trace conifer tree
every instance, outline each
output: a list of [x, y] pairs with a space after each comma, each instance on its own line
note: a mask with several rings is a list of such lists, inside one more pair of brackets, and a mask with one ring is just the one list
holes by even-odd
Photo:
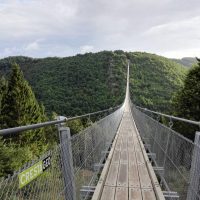
[[[20, 68], [17, 64], [12, 64], [12, 72], [9, 78], [8, 83], [8, 87], [7, 92], [3, 101], [4, 106], [2, 110], [3, 124], [2, 123], [3, 128], [8, 128], [21, 126], [31, 124], [39, 123], [46, 120], [44, 112], [44, 107], [39, 105], [31, 88], [28, 83], [24, 78], [23, 73]], [[33, 131], [29, 131], [20, 135], [16, 140], [22, 145], [29, 145], [33, 148], [33, 152], [37, 154], [44, 150], [45, 146], [45, 136], [44, 129], [38, 129]]]
[[1, 78], [0, 76], [0, 128], [3, 128], [1, 127], [2, 123], [2, 115], [3, 101], [4, 98], [7, 90], [7, 83], [6, 79], [2, 76]]
[[[7, 82], [4, 78], [0, 79], [1, 85], [0, 89], [1, 105], [1, 111], [0, 122], [1, 128], [9, 128], [31, 124], [39, 123], [48, 120], [44, 112], [44, 106], [38, 103], [32, 90], [27, 81], [25, 80], [22, 72], [17, 64], [12, 64], [12, 72]], [[17, 170], [21, 167], [27, 162], [40, 156], [43, 152], [47, 150], [47, 147], [53, 143], [52, 130], [52, 127], [43, 128], [24, 132], [14, 137], [8, 137], [12, 139], [4, 138], [0, 137], [0, 176], [4, 176], [8, 174], [12, 174], [16, 170]], [[48, 139], [48, 142], [45, 140]]]

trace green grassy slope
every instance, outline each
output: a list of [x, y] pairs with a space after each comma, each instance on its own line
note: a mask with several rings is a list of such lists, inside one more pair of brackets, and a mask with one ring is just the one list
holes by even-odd
[[17, 62], [21, 67], [25, 75], [25, 78], [30, 82], [38, 100], [43, 103], [49, 113], [53, 111], [63, 115], [76, 115], [111, 107], [119, 104], [123, 102], [125, 90], [127, 58], [131, 62], [130, 67], [131, 79], [131, 90], [132, 98], [136, 104], [162, 111], [169, 111], [170, 107], [170, 99], [173, 92], [180, 88], [186, 69], [182, 66], [168, 59], [147, 53], [126, 53], [122, 51], [117, 51], [113, 52], [107, 51], [96, 53], [88, 53], [83, 55], [79, 55], [71, 57], [59, 58], [56, 57], [52, 58], [36, 59], [24, 57], [11, 57], [0, 60], [0, 73], [8, 74], [10, 69], [10, 62]]

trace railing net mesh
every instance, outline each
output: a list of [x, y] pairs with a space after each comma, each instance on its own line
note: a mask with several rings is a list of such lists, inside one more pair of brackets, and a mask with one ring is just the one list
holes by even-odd
[[[199, 146], [197, 146], [190, 140], [184, 137], [170, 128], [165, 126], [149, 116], [139, 110], [132, 104], [132, 112], [138, 129], [142, 139], [146, 145], [148, 153], [156, 153], [153, 155], [156, 155], [152, 162], [152, 164], [160, 170], [156, 171], [160, 180], [162, 186], [162, 190], [172, 192], [177, 192], [180, 200], [185, 200], [200, 199], [199, 193], [195, 186], [193, 182], [190, 184], [191, 180], [192, 172], [195, 168], [197, 163], [192, 162], [194, 151], [199, 154], [200, 150]], [[195, 165], [192, 167], [190, 166]]]
[[[22, 168], [16, 172], [12, 175], [5, 178], [0, 178], [0, 199], [5, 200], [27, 200], [46, 199], [51, 200], [57, 199], [62, 200], [66, 199], [66, 189], [67, 187], [67, 191], [71, 190], [71, 192], [67, 194], [68, 195], [67, 199], [72, 199], [73, 191], [72, 185], [70, 181], [66, 184], [62, 173], [63, 167], [63, 162], [68, 168], [69, 163], [65, 162], [61, 156], [63, 148], [66, 145], [65, 142], [54, 147], [39, 159], [28, 163]], [[122, 107], [106, 117], [99, 121], [93, 124], [89, 127], [83, 131], [75, 135], [71, 139], [72, 155], [76, 193], [76, 199], [89, 199], [89, 193], [82, 196], [80, 190], [85, 186], [96, 186], [98, 179], [101, 165], [104, 161], [106, 157], [106, 153], [108, 150], [116, 133], [123, 114], [123, 105]], [[19, 173], [32, 166], [36, 163], [47, 157], [47, 156], [51, 156], [51, 166], [46, 170], [39, 176], [21, 189], [19, 189], [19, 179], [18, 177]]]

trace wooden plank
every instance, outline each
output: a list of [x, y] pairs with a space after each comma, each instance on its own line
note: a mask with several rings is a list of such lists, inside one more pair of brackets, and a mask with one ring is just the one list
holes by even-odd
[[130, 164], [134, 164], [137, 165], [136, 156], [134, 151], [130, 151], [128, 152], [129, 158], [129, 162]]
[[134, 128], [136, 132], [136, 133], [138, 136], [140, 143], [144, 158], [148, 171], [154, 190], [154, 194], [155, 193], [157, 199], [159, 200], [163, 200], [165, 199], [160, 186], [154, 171], [152, 166], [151, 163], [150, 163], [144, 147], [144, 145], [142, 141], [139, 133], [134, 120], [133, 119]]
[[121, 121], [119, 126], [114, 140], [109, 154], [103, 169], [100, 177], [95, 189], [95, 191], [93, 195], [92, 200], [99, 200], [101, 196], [103, 188], [106, 178], [109, 168], [110, 164], [113, 154], [119, 134], [119, 130], [121, 126]]
[[128, 133], [128, 143], [133, 143], [134, 141], [134, 139], [132, 135], [132, 132]]
[[137, 188], [129, 188], [129, 200], [142, 200], [142, 196], [141, 189]]
[[149, 174], [151, 178], [155, 194], [157, 198], [157, 199], [162, 200], [164, 200], [165, 199], [162, 191], [156, 176], [152, 166], [149, 160], [147, 163], [147, 168], [149, 172]]
[[156, 197], [154, 192], [153, 189], [142, 189], [142, 192], [143, 200], [156, 200]]
[[119, 150], [115, 150], [113, 156], [111, 163], [115, 164], [113, 163], [119, 163], [120, 157], [120, 151]]
[[139, 176], [138, 167], [137, 165], [133, 165], [129, 164], [129, 175], [128, 173], [129, 181], [129, 187], [132, 187], [139, 188], [140, 186]]
[[128, 200], [128, 188], [122, 187], [117, 187], [116, 189], [115, 196], [115, 200]]
[[133, 128], [132, 126], [132, 135], [135, 139], [137, 136], [137, 134]]
[[101, 198], [101, 200], [109, 200], [107, 199], [111, 200], [114, 200], [115, 192], [115, 187], [104, 186], [103, 191]]
[[[122, 127], [120, 127], [119, 132], [119, 137], [122, 137], [122, 131], [120, 130], [123, 130]], [[123, 119], [122, 118], [122, 120], [123, 120]]]
[[128, 160], [128, 152], [125, 150], [123, 150], [121, 151], [120, 162], [126, 162], [127, 164]]
[[121, 146], [121, 150], [127, 150], [127, 139], [123, 138]]
[[133, 138], [132, 136], [130, 139], [129, 137], [128, 144], [128, 151], [135, 151]]
[[141, 188], [152, 188], [152, 184], [151, 181], [147, 168], [145, 164], [141, 164], [143, 165], [138, 165], [139, 175], [140, 180]]
[[117, 186], [122, 187], [128, 187], [128, 163], [120, 163], [119, 168], [117, 183]]
[[116, 143], [115, 150], [120, 150], [121, 148], [121, 140], [122, 142], [121, 137], [119, 137]]
[[141, 147], [137, 138], [134, 142], [135, 151], [141, 151]]
[[105, 183], [105, 185], [110, 186], [116, 186], [117, 178], [118, 174], [118, 170], [119, 164], [113, 164], [111, 163], [108, 173]]
[[123, 115], [117, 135], [118, 137], [115, 138], [114, 149], [108, 158], [111, 162], [109, 166], [106, 163], [107, 173], [103, 169], [104, 176], [101, 176], [99, 181], [97, 185], [97, 192], [96, 189], [93, 200], [99, 200], [100, 197], [103, 200], [129, 200], [127, 199], [134, 200], [155, 200], [157, 196], [159, 200], [163, 199], [155, 193], [152, 184], [157, 187], [161, 188], [156, 181], [156, 177], [151, 175], [152, 171], [149, 171], [148, 158], [141, 139], [136, 127], [129, 107], [128, 110]]
[[144, 164], [145, 163], [142, 151], [136, 151], [136, 156], [138, 165], [139, 164]]

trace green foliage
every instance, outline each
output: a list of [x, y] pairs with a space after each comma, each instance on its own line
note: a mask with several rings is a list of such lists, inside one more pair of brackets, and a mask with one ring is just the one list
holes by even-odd
[[72, 135], [73, 135], [83, 130], [85, 127], [82, 122], [81, 119], [77, 119], [72, 121], [67, 122], [66, 126], [70, 127], [71, 136]]
[[[12, 72], [9, 78], [8, 83], [8, 88], [5, 97], [2, 101], [3, 102], [2, 115], [2, 120], [1, 127], [4, 128], [18, 127], [19, 126], [37, 123], [44, 121], [46, 118], [44, 112], [44, 107], [39, 105], [31, 88], [28, 83], [24, 78], [22, 72], [17, 64], [12, 64]], [[32, 144], [36, 142], [38, 147], [39, 151], [43, 149], [43, 143], [45, 143], [45, 135], [43, 129], [33, 131], [29, 131], [19, 136], [21, 144], [25, 144], [30, 143]]]
[[[5, 92], [2, 96], [1, 121], [1, 128], [9, 128], [31, 124], [39, 123], [47, 120], [44, 111], [44, 106], [39, 105], [31, 88], [28, 83], [24, 78], [22, 72], [17, 64], [12, 64], [12, 72], [9, 77], [7, 89], [1, 90]], [[47, 142], [48, 135], [51, 135], [53, 129], [49, 128], [40, 128], [42, 129], [33, 130], [21, 133], [21, 134], [8, 138], [0, 139], [0, 146], [1, 150], [0, 159], [0, 174], [3, 175], [10, 173], [22, 166], [26, 162], [39, 156], [45, 151], [46, 151], [49, 144], [52, 144], [52, 140]]]
[[[174, 115], [188, 119], [196, 121], [200, 121], [200, 70], [200, 62], [198, 59], [198, 65], [194, 66], [189, 72], [186, 77], [184, 83], [184, 85], [180, 91], [175, 95], [173, 99], [174, 109]], [[199, 128], [194, 126], [190, 126], [187, 124], [180, 123], [176, 126], [179, 128], [177, 129], [182, 131], [184, 135], [192, 139], [194, 138], [194, 134], [198, 129]]]
[[130, 69], [131, 77], [131, 92], [132, 98], [136, 104], [146, 107], [161, 111], [169, 112], [171, 103], [170, 101], [172, 94], [180, 88], [183, 79], [185, 75], [186, 69], [182, 66], [168, 59], [158, 56], [146, 53], [126, 53], [120, 50], [112, 52], [110, 51], [105, 51], [97, 53], [89, 53], [82, 55], [72, 56], [74, 57], [36, 59], [24, 57], [11, 57], [0, 60], [0, 69], [3, 74], [9, 74], [9, 63], [14, 61], [20, 64], [26, 78], [29, 81], [38, 100], [44, 104], [45, 108], [49, 114], [53, 111], [60, 115], [69, 116], [73, 116], [104, 109], [118, 105], [123, 102], [125, 92], [126, 80], [127, 58], [131, 61]]
[[174, 61], [187, 67], [191, 67], [196, 64], [197, 64], [197, 60], [193, 57], [185, 57], [181, 59], [171, 59]]
[[0, 150], [1, 148], [0, 155], [0, 177], [8, 174], [12, 174], [14, 170], [18, 170], [19, 168], [23, 166], [23, 164], [31, 160], [32, 159], [36, 158], [36, 157], [33, 153], [30, 146], [23, 146], [23, 147], [16, 143], [10, 142], [7, 141], [1, 138], [0, 139]]
[[134, 102], [137, 105], [159, 111], [169, 113], [171, 109], [171, 103], [170, 99], [174, 92], [175, 92], [182, 86], [183, 82], [187, 69], [180, 65], [166, 58], [152, 54], [135, 52], [137, 53], [127, 53], [127, 57], [129, 58], [130, 62], [130, 86], [131, 98]]
[[41, 121], [44, 117], [43, 112], [43, 108], [41, 108], [37, 102], [35, 97], [30, 87], [27, 82], [27, 81], [24, 80], [23, 74], [18, 65], [14, 64], [12, 67], [12, 73], [9, 79], [8, 84], [8, 89], [4, 99], [3, 100], [4, 105], [2, 111], [2, 115], [5, 115], [5, 120], [3, 126], [8, 127], [13, 127], [23, 125], [37, 121]]
[[[69, 116], [73, 116], [104, 109], [118, 105], [123, 102], [125, 93], [127, 64], [127, 59], [130, 59], [130, 79], [131, 97], [135, 104], [145, 107], [160, 111], [169, 112], [171, 103], [170, 99], [173, 93], [181, 87], [183, 79], [186, 73], [185, 68], [163, 57], [145, 53], [126, 53], [119, 50], [114, 52], [106, 51], [95, 53], [90, 53], [64, 58], [53, 58], [35, 59], [24, 57], [11, 57], [0, 60], [0, 72], [8, 78], [8, 87], [5, 80], [1, 80], [0, 96], [2, 104], [1, 111], [2, 115], [0, 123], [1, 128], [5, 128], [37, 123], [47, 120], [44, 111], [44, 107], [37, 103], [36, 97], [44, 105], [48, 112], [49, 116], [53, 113], [52, 118], [56, 116], [55, 112], [60, 115]], [[38, 156], [57, 141], [56, 131], [50, 127], [43, 129], [32, 130], [13, 138], [9, 141], [0, 139], [0, 146], [1, 150], [0, 159], [0, 175], [5, 175], [22, 166], [22, 164]], [[71, 133], [75, 134], [91, 123], [90, 119], [72, 121], [67, 124], [71, 129]], [[13, 65], [11, 72], [10, 63], [14, 62], [18, 63], [21, 66], [22, 72], [17, 64]], [[25, 80], [23, 74], [28, 81]], [[30, 84], [34, 90], [31, 89]]]
[[61, 58], [55, 58], [35, 59], [19, 57], [8, 58], [0, 61], [0, 67], [4, 73], [9, 73], [9, 63], [15, 61], [21, 66], [26, 78], [32, 86], [38, 100], [43, 103], [46, 109], [49, 114], [53, 111], [60, 115], [71, 116], [78, 115], [107, 108], [120, 103], [123, 101], [125, 90], [124, 91], [125, 82], [126, 64], [122, 58], [123, 56], [104, 51], [106, 52], [96, 53], [97, 54], [88, 53], [84, 55], [78, 55], [73, 57]]
[[[1, 125], [2, 119], [2, 112], [1, 114], [3, 105], [3, 100], [7, 91], [7, 83], [6, 79], [2, 76], [2, 78], [0, 75], [0, 125]], [[1, 129], [1, 126], [0, 127]]]

